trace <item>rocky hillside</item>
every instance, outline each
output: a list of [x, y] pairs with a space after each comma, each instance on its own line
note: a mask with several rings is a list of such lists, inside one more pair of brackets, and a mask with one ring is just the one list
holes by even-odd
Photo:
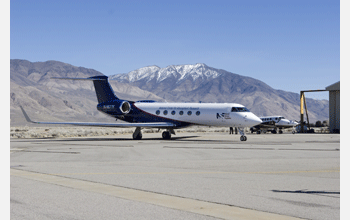
[[[100, 121], [111, 122], [112, 118], [101, 113], [96, 110], [97, 100], [92, 82], [86, 81], [56, 80], [50, 77], [80, 77], [84, 78], [103, 74], [95, 70], [86, 68], [73, 66], [69, 64], [55, 61], [39, 62], [32, 62], [14, 59], [10, 61], [10, 98], [11, 126], [27, 124], [20, 110], [19, 105], [24, 106], [29, 115], [35, 120], [58, 121], [87, 121], [96, 122]], [[137, 87], [124, 84], [114, 80], [111, 84], [117, 96], [124, 99], [133, 100], [151, 99], [156, 100], [163, 101], [163, 99], [147, 91], [145, 91]]]

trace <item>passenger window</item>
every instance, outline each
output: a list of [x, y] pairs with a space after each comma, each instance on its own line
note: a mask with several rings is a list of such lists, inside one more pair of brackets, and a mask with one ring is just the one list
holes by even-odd
[[192, 111], [188, 111], [187, 113], [189, 116], [192, 115]]
[[183, 111], [179, 111], [179, 115], [183, 115], [184, 112]]
[[167, 109], [166, 111], [165, 109], [163, 112], [164, 115], [167, 115], [168, 113]]
[[158, 116], [160, 114], [160, 110], [157, 110], [156, 113]]
[[173, 111], [171, 113], [172, 115], [176, 115], [174, 114], [177, 112]]
[[196, 114], [198, 117], [200, 115], [200, 111], [197, 111]]

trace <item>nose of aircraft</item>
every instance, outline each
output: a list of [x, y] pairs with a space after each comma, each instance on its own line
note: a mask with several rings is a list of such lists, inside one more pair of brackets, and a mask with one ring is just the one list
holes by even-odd
[[292, 121], [289, 122], [293, 125], [298, 125], [299, 123], [295, 121], [290, 120]]
[[262, 120], [258, 117], [252, 113], [247, 117], [249, 123], [251, 124], [248, 126], [254, 126], [262, 123]]

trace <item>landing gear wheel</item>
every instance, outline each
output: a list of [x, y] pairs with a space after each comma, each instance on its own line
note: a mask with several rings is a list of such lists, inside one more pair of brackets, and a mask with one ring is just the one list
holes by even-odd
[[241, 141], [246, 141], [247, 139], [247, 137], [242, 135], [240, 138]]
[[247, 140], [247, 136], [246, 138], [244, 131], [244, 128], [238, 128], [238, 130], [241, 135], [240, 140], [242, 141], [246, 141]]
[[168, 131], [164, 131], [162, 134], [163, 139], [171, 139], [171, 133]]

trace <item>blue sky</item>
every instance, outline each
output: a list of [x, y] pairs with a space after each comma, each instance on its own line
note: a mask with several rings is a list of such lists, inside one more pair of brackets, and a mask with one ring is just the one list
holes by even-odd
[[[120, 1], [116, 0], [110, 1], [32, 1], [10, 0], [10, 59], [25, 59], [31, 62], [53, 60], [94, 69], [106, 75], [129, 72], [142, 67], [152, 65], [163, 67], [170, 65], [204, 63], [212, 67], [259, 79], [274, 88], [298, 93], [302, 90], [313, 89], [322, 89], [340, 80], [340, 2], [332, 0], [326, 1], [319, 0], [267, 1], [240, 0], [223, 1], [219, 0], [213, 1], [163, 1]], [[309, 94], [307, 96], [321, 99], [328, 98], [328, 93]]]

